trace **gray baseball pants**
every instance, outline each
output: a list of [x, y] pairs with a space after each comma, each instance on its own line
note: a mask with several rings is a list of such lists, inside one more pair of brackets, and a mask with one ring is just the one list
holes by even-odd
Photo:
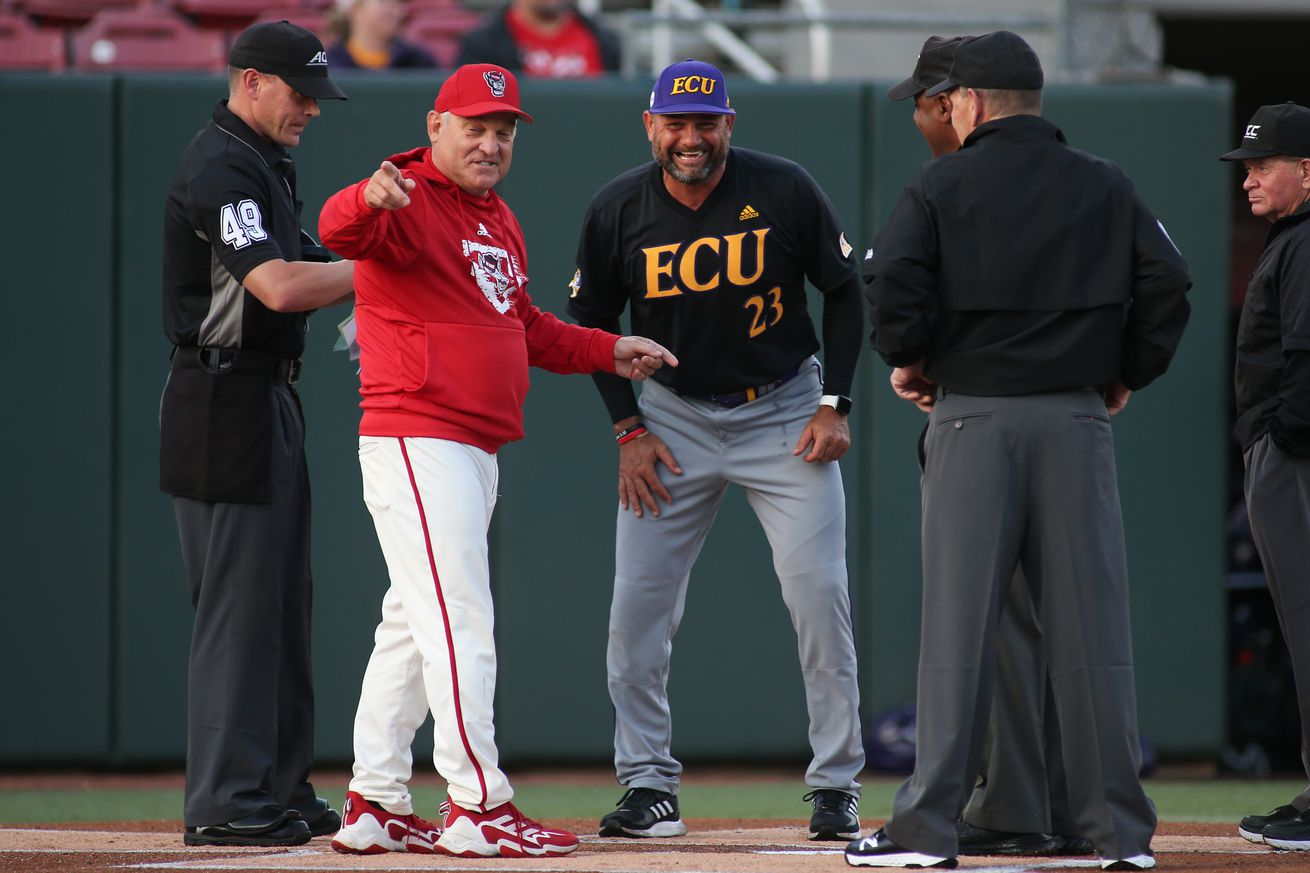
[[[1310, 564], [1310, 459], [1287, 455], [1274, 445], [1269, 435], [1265, 433], [1245, 453], [1244, 491], [1255, 545], [1259, 553], [1285, 642], [1290, 653], [1301, 721], [1303, 764], [1310, 779], [1310, 574], [1305, 570]], [[1290, 803], [1299, 810], [1310, 808], [1310, 790], [1310, 785]]]
[[1103, 400], [1095, 391], [1073, 391], [1028, 396], [988, 397], [948, 394], [939, 399], [930, 416], [923, 490], [924, 594], [918, 686], [916, 770], [897, 792], [886, 832], [896, 844], [924, 853], [954, 858], [958, 850], [955, 825], [981, 764], [996, 671], [996, 637], [1002, 607], [1017, 568], [1022, 568], [1040, 617], [1071, 802], [1078, 831], [1090, 839], [1104, 859], [1130, 857], [1147, 852], [1156, 822], [1154, 807], [1141, 788], [1124, 539], [1117, 487], [1112, 430]]
[[1069, 803], [1057, 719], [1050, 690], [1039, 617], [1023, 572], [1017, 572], [1008, 590], [997, 628], [996, 684], [983, 756], [982, 779], [973, 791], [962, 817], [974, 826], [1000, 832], [1072, 834], [1077, 833]]
[[809, 719], [809, 740], [814, 756], [805, 776], [808, 786], [860, 793], [856, 778], [863, 765], [856, 664], [845, 557], [845, 502], [838, 464], [810, 464], [791, 454], [804, 427], [816, 411], [820, 393], [819, 364], [811, 359], [798, 376], [755, 401], [731, 409], [709, 402], [685, 398], [651, 380], [644, 385], [639, 406], [648, 429], [667, 444], [684, 472], [679, 477], [662, 470], [662, 480], [674, 499], [657, 517], [618, 509], [616, 567], [607, 658], [609, 691], [616, 712], [615, 761], [619, 783], [677, 793], [681, 764], [671, 755], [671, 716], [666, 692], [672, 643], [682, 616], [690, 573], [730, 483], [741, 485], [768, 538], [784, 601], [797, 634]]

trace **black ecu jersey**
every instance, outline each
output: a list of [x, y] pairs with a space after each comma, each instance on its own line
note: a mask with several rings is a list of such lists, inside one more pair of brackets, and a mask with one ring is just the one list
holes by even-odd
[[[661, 167], [654, 161], [623, 174], [597, 192], [585, 218], [567, 312], [583, 325], [617, 327], [620, 314], [630, 304], [632, 333], [655, 339], [679, 357], [679, 367], [659, 369], [652, 378], [689, 397], [731, 393], [779, 379], [820, 348], [807, 307], [805, 279], [824, 293], [853, 280], [857, 269], [832, 204], [808, 173], [793, 161], [733, 146], [729, 152], [723, 177], [700, 209], [692, 210], [677, 201], [664, 187]], [[629, 412], [607, 394], [606, 400], [615, 419]]]
[[212, 121], [196, 135], [180, 157], [165, 209], [163, 300], [164, 331], [173, 345], [255, 349], [287, 358], [298, 358], [303, 351], [306, 313], [278, 313], [269, 309], [241, 286], [248, 273], [262, 263], [279, 258], [289, 261], [304, 260], [293, 164], [284, 150], [257, 135], [221, 101], [214, 110]]

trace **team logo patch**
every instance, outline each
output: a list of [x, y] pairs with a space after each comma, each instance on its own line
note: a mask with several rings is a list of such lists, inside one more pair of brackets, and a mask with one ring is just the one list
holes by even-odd
[[499, 313], [504, 314], [514, 305], [513, 295], [515, 290], [525, 280], [518, 275], [517, 260], [503, 248], [487, 244], [464, 240], [462, 244], [463, 253], [470, 261], [470, 274], [486, 298]]
[[1243, 139], [1254, 139], [1258, 138], [1260, 129], [1263, 125], [1249, 124], [1248, 125]]
[[839, 237], [839, 245], [843, 258], [849, 258], [853, 249], [846, 239], [843, 232]]
[[582, 280], [580, 268], [577, 268], [568, 286], [571, 289], [570, 298], [574, 298], [580, 293]]
[[490, 70], [483, 73], [483, 77], [493, 96], [497, 98], [502, 98], [505, 94], [507, 82], [503, 72], [496, 70]]
[[326, 66], [328, 62], [327, 63], [326, 51], [319, 51], [313, 55], [306, 65], [309, 66]]
[[743, 221], [759, 217], [759, 213], [748, 203], [741, 211], [739, 214], [739, 221]]

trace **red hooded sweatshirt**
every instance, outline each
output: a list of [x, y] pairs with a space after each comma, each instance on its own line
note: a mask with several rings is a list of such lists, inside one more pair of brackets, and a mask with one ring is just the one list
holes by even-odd
[[355, 259], [355, 313], [360, 351], [361, 435], [434, 437], [466, 443], [493, 453], [506, 443], [523, 438], [522, 413], [530, 365], [561, 373], [613, 372], [616, 335], [564, 323], [533, 305], [527, 292], [526, 253], [521, 229], [514, 215], [494, 191], [481, 199], [465, 193], [433, 166], [429, 148], [419, 148], [388, 159], [407, 177], [416, 181], [409, 206], [393, 210], [371, 209], [362, 198], [367, 179], [341, 190], [326, 201], [318, 223], [323, 243], [343, 257]]

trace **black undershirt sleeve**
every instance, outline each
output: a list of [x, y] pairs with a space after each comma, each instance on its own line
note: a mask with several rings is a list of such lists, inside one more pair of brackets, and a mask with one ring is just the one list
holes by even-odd
[[822, 327], [824, 354], [824, 394], [850, 396], [856, 364], [861, 350], [864, 318], [860, 277], [853, 272], [846, 280], [823, 295]]

